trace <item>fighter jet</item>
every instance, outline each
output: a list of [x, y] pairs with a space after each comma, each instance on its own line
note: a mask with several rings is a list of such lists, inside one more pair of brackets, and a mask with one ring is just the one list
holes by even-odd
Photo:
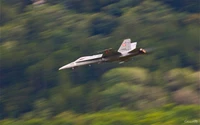
[[100, 54], [89, 56], [84, 56], [79, 58], [73, 62], [70, 63], [59, 68], [59, 70], [70, 68], [75, 69], [73, 68], [85, 65], [90, 65], [94, 63], [111, 62], [115, 61], [119, 61], [119, 63], [122, 63], [130, 60], [131, 58], [131, 57], [142, 54], [144, 54], [147, 52], [142, 48], [136, 48], [137, 44], [137, 42], [135, 42], [131, 43], [131, 39], [125, 39], [122, 43], [118, 51], [113, 50], [115, 49], [110, 48], [102, 51], [102, 54]]

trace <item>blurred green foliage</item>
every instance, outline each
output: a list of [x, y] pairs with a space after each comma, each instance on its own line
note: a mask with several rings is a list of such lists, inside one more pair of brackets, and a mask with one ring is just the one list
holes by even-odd
[[[199, 42], [199, 10], [198, 3], [185, 0], [179, 3], [169, 0], [164, 0], [160, 1], [156, 0], [87, 0], [47, 0], [45, 4], [39, 5], [32, 5], [32, 0], [0, 0], [1, 4], [0, 9], [0, 85], [0, 125], [39, 125], [43, 124], [54, 125], [62, 124], [71, 125], [109, 125], [150, 124], [177, 125], [192, 122], [199, 123], [200, 111], [198, 104], [200, 104], [199, 95], [200, 88], [199, 83], [199, 67], [200, 69], [199, 56], [200, 49]], [[145, 56], [134, 57], [133, 60], [121, 65], [114, 63], [103, 64], [81, 67], [76, 70], [70, 70], [58, 71], [58, 68], [72, 61], [81, 56], [96, 54], [98, 51], [112, 47], [116, 50], [125, 38], [130, 38], [134, 41], [138, 41], [138, 46], [145, 48], [154, 48], [153, 52]]]
[[28, 119], [24, 121], [23, 119], [18, 119], [20, 120], [15, 121], [12, 119], [5, 119], [0, 121], [1, 125], [11, 125], [15, 124], [16, 125], [20, 124], [27, 125], [58, 125], [103, 125], [101, 124], [108, 125], [125, 125], [142, 124], [161, 124], [166, 125], [170, 124], [175, 125], [182, 124], [186, 124], [186, 122], [194, 122], [191, 124], [198, 125], [199, 121], [199, 117], [200, 115], [198, 111], [199, 111], [199, 106], [183, 106], [173, 107], [172, 105], [168, 105], [163, 108], [160, 108], [156, 110], [136, 111], [129, 111], [124, 109], [120, 109], [112, 110], [104, 112], [104, 111], [96, 113], [90, 113], [82, 115], [71, 112], [64, 112], [60, 114], [57, 115], [51, 119], [46, 119], [38, 118]]

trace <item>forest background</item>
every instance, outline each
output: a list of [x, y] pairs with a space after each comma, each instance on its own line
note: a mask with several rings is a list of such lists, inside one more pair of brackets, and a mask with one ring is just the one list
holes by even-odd
[[[161, 125], [200, 124], [200, 81], [199, 74], [200, 64], [199, 60], [200, 46], [200, 5], [199, 0], [50, 0], [34, 2], [30, 0], [0, 0], [0, 100], [0, 125], [40, 125], [42, 124], [55, 125], [130, 125], [134, 124], [143, 125], [152, 124]], [[130, 38], [134, 41], [138, 41], [138, 47], [147, 48], [154, 48], [153, 52], [144, 56], [140, 56], [134, 57], [132, 61], [127, 62], [123, 64], [113, 63], [97, 64], [90, 67], [86, 66], [71, 70], [58, 71], [58, 68], [76, 59], [81, 56], [95, 54], [99, 51], [109, 48], [113, 48], [117, 50], [121, 43], [125, 38]]]

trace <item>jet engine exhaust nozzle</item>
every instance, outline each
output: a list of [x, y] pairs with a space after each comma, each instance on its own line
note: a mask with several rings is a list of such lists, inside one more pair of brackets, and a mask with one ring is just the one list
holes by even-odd
[[145, 49], [140, 48], [140, 52], [144, 53], [145, 55], [147, 53]]

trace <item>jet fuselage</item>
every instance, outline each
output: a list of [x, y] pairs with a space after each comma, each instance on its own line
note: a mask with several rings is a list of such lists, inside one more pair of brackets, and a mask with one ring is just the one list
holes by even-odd
[[120, 53], [110, 56], [104, 56], [103, 54], [99, 54], [90, 56], [87, 56], [81, 57], [75, 61], [68, 64], [58, 69], [60, 70], [68, 68], [72, 68], [72, 69], [79, 66], [85, 65], [89, 65], [95, 63], [110, 62], [116, 61], [123, 62], [127, 61], [132, 57], [137, 55], [146, 53], [147, 52], [143, 49], [142, 48], [138, 49], [134, 49], [133, 51], [128, 52], [124, 52]]

